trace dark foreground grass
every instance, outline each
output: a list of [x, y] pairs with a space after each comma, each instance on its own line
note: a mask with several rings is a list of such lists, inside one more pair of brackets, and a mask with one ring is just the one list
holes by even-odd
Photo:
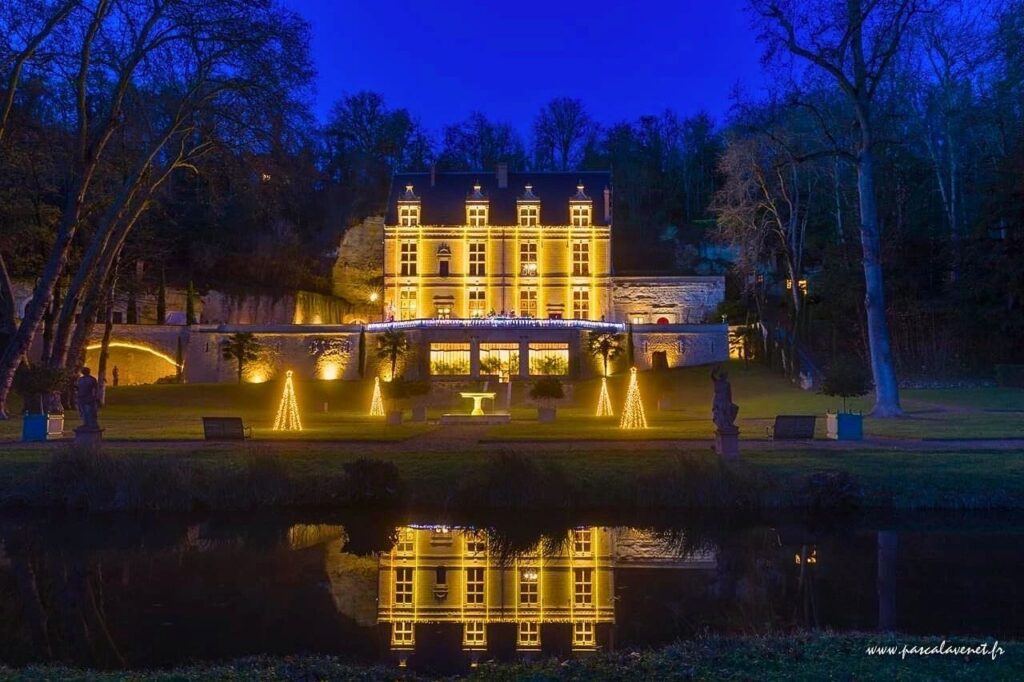
[[[467, 674], [448, 678], [453, 680], [498, 681], [529, 680], [536, 682], [553, 680], [695, 680], [720, 681], [757, 680], [877, 680], [932, 681], [985, 679], [999, 681], [1024, 679], [1024, 643], [999, 642], [1002, 653], [994, 658], [982, 655], [876, 656], [865, 653], [871, 645], [937, 647], [943, 639], [865, 634], [803, 634], [785, 637], [711, 638], [678, 643], [659, 650], [598, 654], [567, 661], [549, 660], [521, 663], [484, 663]], [[409, 681], [428, 679], [409, 671], [385, 666], [364, 667], [343, 663], [334, 657], [255, 658], [220, 664], [203, 665], [158, 671], [97, 672], [50, 666], [10, 669], [0, 667], [0, 678], [14, 682], [36, 682], [59, 679], [74, 682], [173, 682], [189, 680], [209, 680], [269, 682], [332, 680], [361, 680], [366, 682]], [[994, 643], [992, 638], [949, 638], [947, 644], [975, 646], [983, 642]]]
[[321, 508], [374, 506], [397, 509], [405, 506], [511, 510], [584, 509], [697, 509], [752, 510], [782, 508], [825, 509], [883, 508], [908, 509], [1024, 509], [1024, 452], [1000, 450], [956, 452], [863, 450], [748, 451], [739, 462], [724, 462], [707, 449], [648, 448], [605, 450], [595, 447], [537, 450], [529, 446], [483, 446], [472, 452], [411, 452], [388, 447], [366, 454], [364, 447], [333, 444], [283, 443], [202, 445], [110, 444], [102, 454], [63, 449], [54, 453], [43, 448], [15, 450], [0, 458], [0, 506], [75, 509], [97, 511]]

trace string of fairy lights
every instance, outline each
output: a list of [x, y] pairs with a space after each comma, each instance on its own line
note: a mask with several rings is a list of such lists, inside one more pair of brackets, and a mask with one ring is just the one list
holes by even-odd
[[385, 416], [385, 411], [383, 403], [382, 394], [379, 377], [375, 377], [370, 409], [369, 416]]
[[292, 376], [293, 374], [292, 370], [287, 370], [284, 389], [275, 420], [273, 430], [276, 431], [302, 431], [302, 427], [298, 407]]
[[598, 417], [609, 417], [614, 416], [607, 385], [607, 377], [602, 377], [601, 386], [596, 415]]
[[638, 384], [637, 371], [636, 367], [632, 367], [630, 371], [630, 379], [620, 424], [620, 428], [628, 430], [637, 429], [647, 429], [647, 423]]

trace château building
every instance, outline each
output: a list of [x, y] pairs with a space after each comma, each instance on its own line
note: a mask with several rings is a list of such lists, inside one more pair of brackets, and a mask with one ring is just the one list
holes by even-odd
[[501, 165], [495, 173], [416, 173], [395, 175], [384, 233], [384, 291], [386, 320], [516, 317], [535, 319], [605, 320], [610, 313], [611, 241], [611, 200], [610, 173], [602, 172], [518, 174]]

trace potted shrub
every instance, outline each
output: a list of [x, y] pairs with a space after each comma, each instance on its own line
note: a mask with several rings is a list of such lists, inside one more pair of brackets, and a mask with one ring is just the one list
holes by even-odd
[[425, 380], [417, 381], [404, 381], [404, 387], [405, 397], [411, 400], [412, 404], [412, 414], [411, 421], [416, 422], [426, 422], [426, 417], [427, 403], [426, 396], [430, 393], [431, 387], [430, 382]]
[[13, 387], [23, 400], [23, 441], [32, 442], [61, 438], [63, 434], [64, 411], [59, 392], [70, 383], [70, 374], [66, 369], [24, 364], [19, 367], [15, 375]]
[[835, 413], [827, 413], [827, 434], [829, 438], [839, 440], [861, 440], [863, 436], [863, 414], [848, 412], [847, 399], [865, 395], [872, 387], [871, 381], [862, 363], [846, 358], [840, 358], [833, 362], [826, 371], [820, 392], [825, 395], [842, 398], [842, 410]]
[[406, 382], [401, 379], [395, 379], [390, 381], [382, 383], [382, 396], [385, 400], [386, 414], [386, 425], [393, 426], [401, 425], [403, 421], [403, 411], [401, 403], [406, 397]]
[[562, 383], [557, 377], [547, 376], [536, 381], [530, 391], [530, 398], [540, 403], [538, 410], [538, 421], [543, 422], [553, 422], [556, 417], [556, 408], [552, 401], [564, 399], [564, 392]]

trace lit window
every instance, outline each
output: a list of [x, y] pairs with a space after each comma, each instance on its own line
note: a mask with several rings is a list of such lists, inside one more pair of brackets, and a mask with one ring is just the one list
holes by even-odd
[[538, 592], [539, 580], [539, 570], [536, 568], [525, 568], [520, 570], [519, 597], [520, 603], [524, 605], [534, 605], [538, 603], [539, 591]]
[[404, 528], [399, 530], [396, 546], [396, 553], [400, 555], [408, 555], [412, 554], [414, 547], [414, 541], [415, 535], [412, 529]]
[[518, 625], [518, 631], [517, 644], [521, 647], [535, 648], [540, 646], [540, 623], [536, 622], [520, 622]]
[[484, 604], [485, 585], [484, 582], [485, 568], [466, 568], [466, 604]]
[[452, 312], [452, 308], [450, 304], [439, 304], [435, 306], [435, 317], [438, 319], [450, 319]]
[[525, 241], [520, 244], [520, 274], [526, 276], [535, 276], [538, 272], [538, 261], [537, 242]]
[[420, 210], [419, 206], [407, 205], [403, 205], [399, 207], [399, 224], [403, 227], [411, 227], [419, 225]]
[[592, 569], [588, 568], [577, 568], [573, 570], [574, 578], [574, 603], [577, 605], [589, 605], [593, 603], [593, 598]]
[[519, 205], [519, 226], [537, 226], [539, 223], [539, 206], [535, 205]]
[[519, 374], [519, 344], [515, 342], [507, 343], [480, 343], [480, 372], [485, 375], [505, 377]]
[[397, 604], [413, 604], [413, 568], [397, 568], [395, 571], [395, 579], [394, 602]]
[[395, 621], [392, 627], [392, 645], [399, 645], [410, 646], [414, 644], [414, 623], [410, 621]]
[[470, 205], [467, 207], [468, 225], [472, 227], [481, 227], [487, 225], [487, 219], [488, 209], [486, 205]]
[[482, 242], [473, 242], [469, 244], [469, 274], [472, 276], [485, 276], [486, 243]]
[[589, 261], [589, 243], [585, 241], [578, 241], [573, 243], [573, 276], [587, 276], [590, 274]]
[[589, 290], [585, 288], [573, 288], [573, 318], [578, 319], [589, 319]]
[[411, 287], [402, 287], [399, 293], [399, 308], [401, 320], [410, 320], [416, 318], [417, 312], [416, 289]]
[[589, 227], [591, 219], [591, 207], [586, 205], [572, 205], [571, 209], [572, 227]]
[[486, 645], [486, 623], [479, 621], [467, 621], [464, 627], [464, 645], [471, 647], [481, 647]]
[[405, 276], [415, 276], [417, 273], [417, 243], [414, 241], [403, 241], [400, 246], [400, 275]]
[[474, 288], [469, 290], [469, 316], [472, 318], [484, 317], [486, 314], [486, 302], [485, 291], [481, 288]]
[[568, 374], [569, 364], [569, 352], [567, 343], [529, 343], [529, 374], [535, 376], [564, 375]]
[[631, 322], [634, 324], [644, 324], [644, 316], [640, 315], [633, 315], [631, 318]]
[[474, 555], [484, 553], [486, 550], [486, 540], [483, 536], [475, 534], [466, 534], [466, 552]]
[[519, 313], [521, 317], [535, 318], [537, 315], [537, 290], [532, 289], [521, 289], [519, 297]]
[[430, 343], [430, 374], [438, 376], [470, 375], [470, 343]]
[[578, 621], [573, 623], [573, 646], [578, 647], [591, 647], [595, 646], [595, 631], [594, 622], [590, 621]]
[[585, 528], [583, 529], [575, 529], [572, 531], [573, 535], [573, 550], [575, 555], [589, 555], [592, 550], [592, 528]]

